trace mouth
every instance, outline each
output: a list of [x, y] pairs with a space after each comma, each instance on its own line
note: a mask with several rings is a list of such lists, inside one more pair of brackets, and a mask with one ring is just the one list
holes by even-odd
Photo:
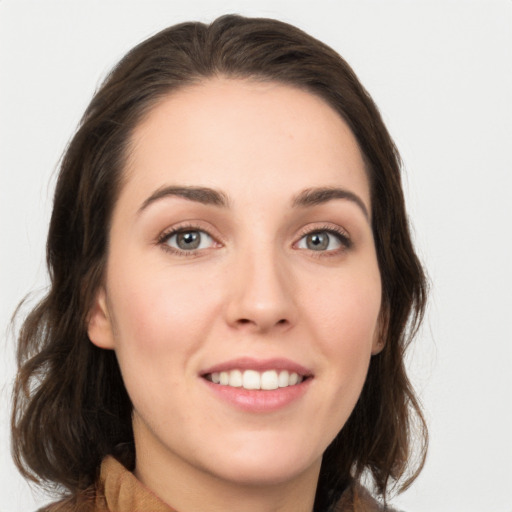
[[299, 385], [310, 376], [293, 371], [273, 369], [262, 371], [251, 369], [231, 369], [233, 370], [207, 373], [202, 376], [207, 380], [220, 386], [226, 386], [234, 388], [242, 388], [246, 390], [275, 390], [281, 388], [286, 388]]
[[294, 403], [300, 403], [301, 398], [308, 394], [311, 382], [314, 378], [313, 371], [287, 358], [281, 358], [261, 359], [249, 357], [242, 357], [220, 363], [205, 369], [199, 375], [213, 394], [221, 400], [240, 410], [254, 414], [269, 413], [286, 408]]

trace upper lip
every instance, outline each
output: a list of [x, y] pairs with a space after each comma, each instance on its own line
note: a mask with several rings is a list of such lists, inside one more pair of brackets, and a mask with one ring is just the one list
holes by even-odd
[[209, 367], [201, 372], [201, 375], [205, 375], [217, 372], [228, 371], [237, 369], [242, 371], [245, 370], [253, 370], [261, 372], [268, 370], [286, 370], [289, 372], [294, 372], [302, 376], [311, 376], [312, 374], [311, 370], [295, 362], [285, 358], [259, 359], [248, 357], [242, 357], [240, 358], [232, 359]]

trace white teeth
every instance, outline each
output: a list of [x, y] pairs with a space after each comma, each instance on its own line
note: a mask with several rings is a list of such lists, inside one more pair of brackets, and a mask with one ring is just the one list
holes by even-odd
[[259, 372], [252, 370], [246, 370], [243, 374], [243, 385], [242, 383], [243, 388], [250, 390], [259, 389], [261, 388], [261, 381]]
[[235, 370], [210, 373], [210, 379], [213, 383], [233, 387], [242, 387], [248, 390], [273, 390], [298, 384], [303, 381], [303, 377], [294, 372], [289, 372], [286, 370], [276, 371], [278, 370], [268, 370], [260, 373], [254, 370], [247, 370], [243, 371], [237, 369]]
[[279, 387], [287, 387], [289, 384], [289, 373], [287, 370], [283, 370], [279, 373], [278, 382]]
[[243, 379], [242, 372], [239, 370], [232, 370], [229, 374], [229, 386], [234, 387], [241, 387], [243, 383]]
[[279, 387], [278, 383], [278, 379], [277, 372], [273, 370], [265, 371], [261, 376], [261, 389], [267, 390], [271, 390], [276, 389]]

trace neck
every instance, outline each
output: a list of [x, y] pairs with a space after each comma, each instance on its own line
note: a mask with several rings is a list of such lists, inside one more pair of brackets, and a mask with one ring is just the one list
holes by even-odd
[[180, 512], [217, 512], [229, 510], [242, 510], [246, 512], [312, 512], [321, 461], [317, 461], [305, 471], [285, 480], [278, 482], [262, 481], [258, 482], [238, 481], [234, 482], [192, 465], [188, 462], [163, 450], [154, 450], [139, 446], [137, 452], [135, 475], [140, 481], [173, 509]]

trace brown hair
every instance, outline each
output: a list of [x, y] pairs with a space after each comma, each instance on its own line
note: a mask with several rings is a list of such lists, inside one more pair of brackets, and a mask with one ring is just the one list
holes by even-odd
[[[126, 153], [134, 127], [160, 99], [181, 87], [218, 75], [280, 82], [304, 89], [324, 99], [348, 123], [357, 140], [366, 161], [371, 186], [372, 224], [383, 287], [384, 349], [371, 360], [368, 376], [359, 400], [349, 420], [324, 454], [315, 509], [322, 510], [332, 489], [340, 489], [366, 472], [372, 474], [377, 493], [385, 496], [390, 484], [403, 478], [405, 487], [416, 477], [424, 461], [427, 437], [425, 423], [404, 367], [404, 353], [422, 319], [426, 298], [426, 279], [411, 242], [401, 185], [399, 156], [376, 107], [347, 63], [334, 50], [294, 27], [278, 21], [229, 15], [217, 19], [211, 24], [183, 23], [164, 30], [132, 49], [111, 72], [91, 102], [63, 158], [56, 188], [47, 244], [47, 262], [52, 283], [47, 295], [29, 314], [20, 330], [18, 352], [19, 372], [15, 387], [12, 422], [14, 458], [23, 475], [44, 484], [54, 484], [75, 494], [94, 483], [102, 457], [112, 453], [130, 469], [134, 463], [131, 403], [124, 387], [114, 352], [100, 349], [87, 340], [87, 315], [105, 270], [111, 213], [120, 189]], [[410, 468], [413, 432], [420, 432], [418, 464]]]

